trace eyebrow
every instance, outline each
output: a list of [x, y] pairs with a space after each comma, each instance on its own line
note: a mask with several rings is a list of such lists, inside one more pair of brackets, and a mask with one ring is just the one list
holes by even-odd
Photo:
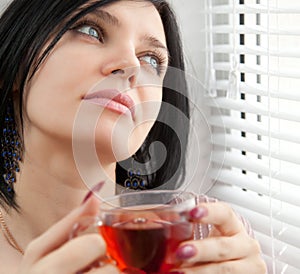
[[116, 17], [108, 12], [105, 11], [100, 9], [97, 9], [91, 12], [91, 13], [105, 21], [105, 23], [107, 23], [114, 26], [120, 26], [121, 24], [117, 17]]
[[170, 54], [167, 47], [159, 40], [153, 36], [149, 35], [144, 35], [140, 40], [141, 42], [146, 43], [150, 46], [155, 47], [153, 48], [158, 48], [163, 49], [167, 54], [169, 59], [170, 55]]

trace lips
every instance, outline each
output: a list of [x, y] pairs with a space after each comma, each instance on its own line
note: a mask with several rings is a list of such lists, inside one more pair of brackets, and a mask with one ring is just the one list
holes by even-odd
[[84, 98], [84, 100], [94, 104], [100, 105], [104, 107], [120, 114], [127, 114], [129, 113], [132, 117], [133, 120], [135, 116], [134, 102], [131, 97], [126, 94], [122, 93], [121, 94], [118, 90], [112, 89], [104, 89], [106, 90], [102, 90], [87, 94]]

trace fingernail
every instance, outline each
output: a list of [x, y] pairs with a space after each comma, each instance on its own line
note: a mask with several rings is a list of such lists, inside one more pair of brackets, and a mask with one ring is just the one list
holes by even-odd
[[100, 191], [103, 186], [105, 182], [103, 181], [100, 182], [94, 186], [93, 187], [86, 195], [83, 200], [82, 203], [82, 204], [86, 203], [93, 194], [95, 192], [96, 192]]
[[185, 245], [184, 245], [178, 248], [176, 252], [176, 255], [178, 259], [183, 260], [188, 259], [196, 255], [197, 251], [195, 247], [193, 245], [189, 244]]
[[202, 207], [195, 207], [195, 208], [191, 210], [189, 214], [191, 218], [197, 220], [202, 218], [208, 215], [208, 210], [206, 208]]
[[170, 272], [166, 273], [168, 274], [184, 274], [184, 272], [180, 271], [172, 271]]

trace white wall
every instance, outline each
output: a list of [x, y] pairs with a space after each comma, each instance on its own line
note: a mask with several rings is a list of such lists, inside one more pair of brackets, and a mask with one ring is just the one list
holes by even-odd
[[[208, 168], [210, 164], [211, 148], [209, 143], [210, 137], [210, 132], [206, 120], [208, 116], [208, 112], [204, 105], [204, 89], [203, 87], [206, 75], [205, 66], [205, 33], [204, 29], [205, 23], [205, 17], [203, 12], [204, 8], [204, 0], [169, 0], [178, 18], [183, 40], [185, 57], [187, 66], [187, 70], [192, 79], [190, 83], [192, 95], [191, 100], [195, 105], [193, 112], [193, 128], [196, 134], [191, 134], [191, 141], [190, 152], [188, 160], [188, 169], [187, 180], [191, 182], [189, 188], [198, 192], [205, 192], [210, 188], [211, 182], [207, 176]], [[200, 149], [200, 153], [196, 152], [198, 147]]]
[[173, 8], [178, 18], [179, 23], [181, 30], [184, 43], [184, 48], [187, 59], [188, 68], [190, 73], [194, 74], [199, 80], [203, 81], [204, 73], [202, 63], [203, 65], [203, 58], [204, 58], [202, 49], [204, 49], [205, 45], [205, 40], [200, 38], [204, 35], [204, 16], [202, 13], [204, 2], [203, 0], [169, 0], [169, 2]]
[[5, 9], [12, 0], [0, 0], [0, 14], [4, 11], [2, 10], [6, 10]]

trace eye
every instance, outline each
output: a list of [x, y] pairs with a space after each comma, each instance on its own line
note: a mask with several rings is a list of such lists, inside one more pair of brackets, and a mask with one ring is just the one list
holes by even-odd
[[159, 58], [154, 56], [148, 55], [144, 56], [143, 56], [139, 58], [141, 60], [152, 66], [155, 70], [158, 70], [160, 65], [160, 60], [158, 59]]
[[86, 35], [91, 38], [96, 39], [101, 42], [103, 43], [104, 41], [104, 30], [96, 23], [88, 21], [84, 21], [77, 26], [71, 29], [75, 30], [81, 34]]
[[158, 76], [162, 76], [166, 70], [166, 68], [168, 61], [168, 57], [163, 54], [159, 51], [152, 51], [150, 52], [146, 52], [139, 57], [139, 59], [142, 65], [144, 64], [149, 65], [149, 67], [152, 71], [152, 69], [156, 72]]
[[98, 31], [95, 27], [87, 25], [85, 25], [80, 27], [76, 30], [82, 33], [86, 34], [95, 38], [99, 40], [100, 36], [99, 32]]

